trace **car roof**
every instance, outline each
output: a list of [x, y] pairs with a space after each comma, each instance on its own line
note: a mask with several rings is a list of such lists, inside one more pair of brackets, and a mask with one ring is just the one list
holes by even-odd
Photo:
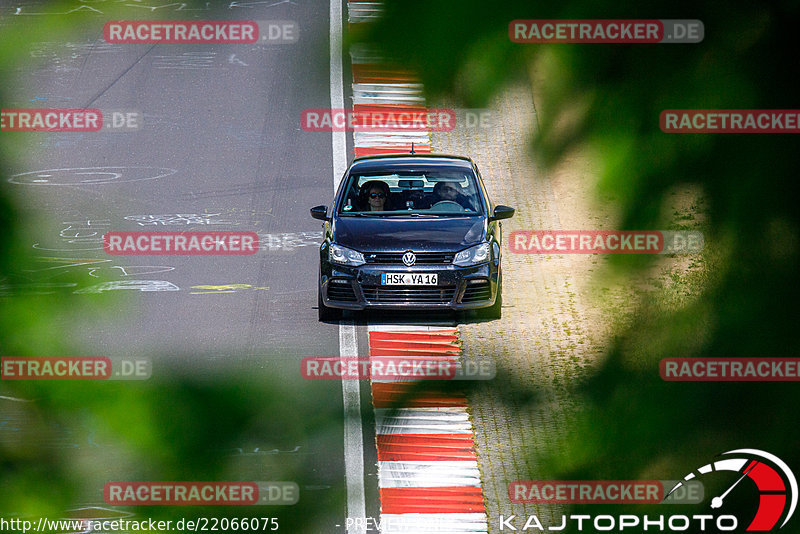
[[430, 153], [416, 154], [388, 154], [356, 157], [350, 167], [351, 173], [360, 172], [380, 171], [390, 169], [400, 169], [412, 171], [417, 168], [444, 167], [459, 167], [465, 169], [472, 169], [473, 161], [468, 157], [444, 154], [434, 154]]

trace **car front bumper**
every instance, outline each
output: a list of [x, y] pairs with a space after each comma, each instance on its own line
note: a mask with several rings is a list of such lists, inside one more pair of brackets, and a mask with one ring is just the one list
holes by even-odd
[[[403, 310], [419, 309], [426, 310], [464, 310], [484, 308], [494, 304], [498, 288], [499, 262], [495, 261], [469, 267], [430, 264], [407, 267], [394, 264], [367, 264], [357, 267], [341, 266], [322, 261], [319, 281], [324, 303], [329, 307], [354, 310], [374, 309]], [[438, 275], [438, 284], [434, 286], [394, 286], [381, 284], [381, 273], [406, 273], [423, 274], [434, 273]]]

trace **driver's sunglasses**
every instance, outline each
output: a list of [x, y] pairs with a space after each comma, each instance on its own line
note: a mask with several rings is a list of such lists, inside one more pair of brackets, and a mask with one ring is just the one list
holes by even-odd
[[376, 198], [384, 198], [386, 197], [385, 193], [370, 193], [369, 197], [373, 199]]

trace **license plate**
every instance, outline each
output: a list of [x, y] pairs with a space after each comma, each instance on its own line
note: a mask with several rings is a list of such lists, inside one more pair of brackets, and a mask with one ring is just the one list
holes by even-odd
[[381, 285], [438, 285], [438, 274], [397, 273], [381, 273]]

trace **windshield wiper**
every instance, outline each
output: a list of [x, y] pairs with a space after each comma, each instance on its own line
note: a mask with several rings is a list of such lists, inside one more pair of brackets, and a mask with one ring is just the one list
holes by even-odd
[[407, 217], [424, 217], [428, 218], [432, 217], [436, 217], [439, 215], [427, 213], [411, 212], [391, 212], [383, 216], [392, 217], [404, 216]]

